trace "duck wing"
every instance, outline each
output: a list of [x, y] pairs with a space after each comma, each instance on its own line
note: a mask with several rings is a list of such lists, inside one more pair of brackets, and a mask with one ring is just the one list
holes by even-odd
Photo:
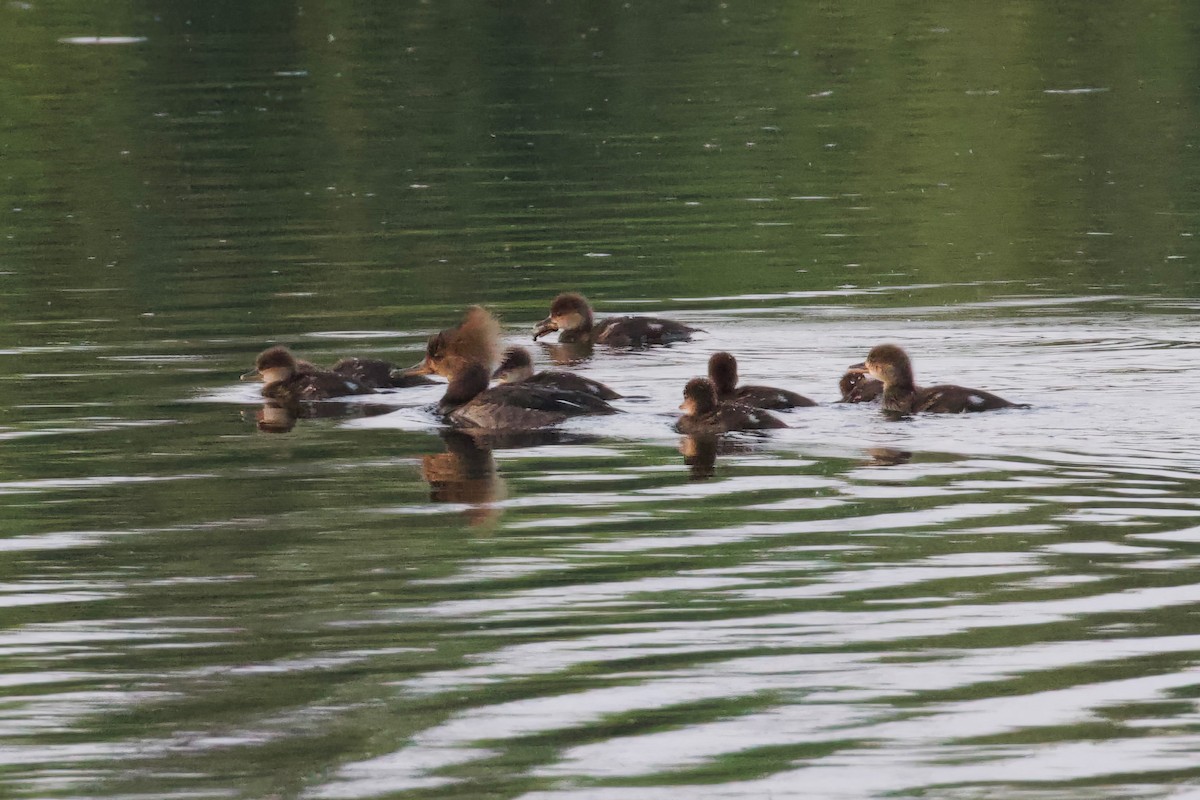
[[559, 371], [543, 371], [527, 379], [524, 383], [545, 387], [560, 392], [579, 392], [599, 397], [607, 400], [621, 398], [621, 395], [607, 386], [599, 382], [574, 373]]
[[734, 402], [761, 409], [785, 409], [814, 406], [818, 403], [797, 393], [772, 387], [757, 385], [746, 385], [737, 387], [734, 394]]
[[958, 413], [977, 412], [1014, 407], [1028, 407], [1027, 405], [1015, 404], [990, 392], [954, 385], [937, 385], [918, 389], [913, 402], [913, 411], [921, 411], [935, 413]]
[[596, 342], [616, 346], [639, 346], [655, 344], [663, 344], [690, 339], [692, 334], [700, 330], [675, 321], [651, 317], [636, 317], [626, 316], [605, 319], [597, 323], [593, 328], [593, 337]]
[[447, 418], [453, 424], [469, 427], [497, 429], [531, 429], [553, 425], [575, 416], [618, 413], [615, 409], [601, 398], [581, 392], [564, 392], [522, 382], [515, 384], [505, 384], [486, 390], [464, 405], [451, 412]]

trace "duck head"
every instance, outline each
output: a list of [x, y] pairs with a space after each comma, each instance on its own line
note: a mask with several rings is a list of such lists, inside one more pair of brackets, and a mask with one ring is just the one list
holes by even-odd
[[472, 306], [467, 309], [462, 322], [457, 327], [445, 329], [430, 336], [427, 342], [425, 356], [422, 361], [405, 371], [406, 374], [437, 374], [452, 380], [462, 369], [472, 364], [480, 364], [490, 370], [499, 360], [501, 330], [498, 320], [487, 310], [480, 306]]
[[256, 359], [254, 368], [241, 376], [241, 380], [260, 380], [265, 384], [288, 380], [299, 371], [301, 364], [285, 346], [274, 346], [261, 352]]
[[847, 372], [866, 374], [881, 381], [886, 386], [907, 386], [913, 383], [911, 361], [903, 349], [893, 344], [881, 344], [872, 348], [864, 362], [850, 367]]
[[712, 381], [706, 378], [692, 378], [685, 386], [683, 392], [683, 401], [679, 407], [687, 416], [698, 416], [706, 414], [714, 410], [717, 406], [717, 398], [715, 386]]
[[718, 397], [730, 395], [734, 393], [738, 380], [738, 370], [736, 358], [728, 352], [721, 351], [713, 354], [710, 358], [708, 364], [708, 376], [716, 390]]
[[499, 366], [492, 375], [493, 379], [502, 383], [523, 381], [532, 377], [534, 373], [532, 358], [528, 350], [522, 347], [513, 347], [506, 350]]
[[535, 342], [542, 336], [554, 331], [570, 332], [590, 329], [593, 324], [593, 313], [588, 301], [579, 293], [564, 293], [557, 296], [552, 303], [549, 316], [540, 322], [535, 330], [533, 338]]

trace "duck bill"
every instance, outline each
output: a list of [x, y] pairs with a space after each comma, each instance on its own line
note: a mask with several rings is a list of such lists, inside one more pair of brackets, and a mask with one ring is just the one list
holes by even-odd
[[430, 375], [435, 374], [435, 370], [427, 358], [414, 365], [398, 372], [402, 375]]
[[538, 324], [533, 336], [533, 340], [537, 341], [540, 337], [559, 329], [558, 326], [551, 317], [547, 317]]
[[505, 378], [507, 371], [504, 366], [499, 367], [491, 374], [490, 379], [501, 383], [506, 382]]
[[261, 377], [260, 373], [257, 368], [256, 368], [242, 374], [239, 379], [242, 381], [258, 381]]
[[868, 370], [864, 361], [863, 363], [852, 365], [846, 369], [848, 373], [857, 374], [868, 374]]

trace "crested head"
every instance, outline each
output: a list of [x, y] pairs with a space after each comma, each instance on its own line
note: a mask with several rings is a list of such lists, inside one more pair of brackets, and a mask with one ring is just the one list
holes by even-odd
[[716, 389], [712, 381], [707, 378], [692, 378], [685, 386], [683, 392], [684, 400], [680, 407], [687, 415], [701, 415], [713, 410], [717, 405], [717, 396]]
[[886, 385], [907, 385], [913, 382], [911, 362], [904, 350], [895, 344], [881, 344], [872, 348], [865, 362], [866, 371]]
[[736, 358], [730, 353], [722, 351], [713, 354], [710, 358], [708, 364], [708, 375], [715, 387], [718, 396], [722, 396], [732, 394], [736, 387], [738, 379]]
[[532, 358], [528, 350], [522, 347], [511, 347], [505, 351], [499, 365], [493, 374], [493, 378], [502, 382], [517, 382], [526, 380], [533, 375], [533, 363]]
[[456, 357], [466, 364], [473, 362], [478, 363], [489, 369], [499, 362], [501, 330], [499, 322], [493, 314], [481, 306], [473, 305], [468, 308], [458, 328], [450, 330], [447, 345]]
[[425, 358], [416, 370], [418, 374], [435, 373], [451, 379], [470, 364], [479, 364], [490, 370], [499, 360], [500, 340], [501, 332], [499, 323], [493, 315], [481, 306], [470, 306], [465, 314], [462, 322], [456, 328], [448, 328], [430, 336], [427, 341]]
[[467, 364], [450, 380], [445, 393], [439, 402], [439, 408], [444, 414], [468, 402], [487, 389], [491, 370], [479, 362]]

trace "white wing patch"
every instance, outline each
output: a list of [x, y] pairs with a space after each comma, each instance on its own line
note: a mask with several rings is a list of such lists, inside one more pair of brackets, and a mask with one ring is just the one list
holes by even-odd
[[985, 404], [985, 398], [973, 393], [968, 396], [968, 403], [973, 407], [977, 408]]

